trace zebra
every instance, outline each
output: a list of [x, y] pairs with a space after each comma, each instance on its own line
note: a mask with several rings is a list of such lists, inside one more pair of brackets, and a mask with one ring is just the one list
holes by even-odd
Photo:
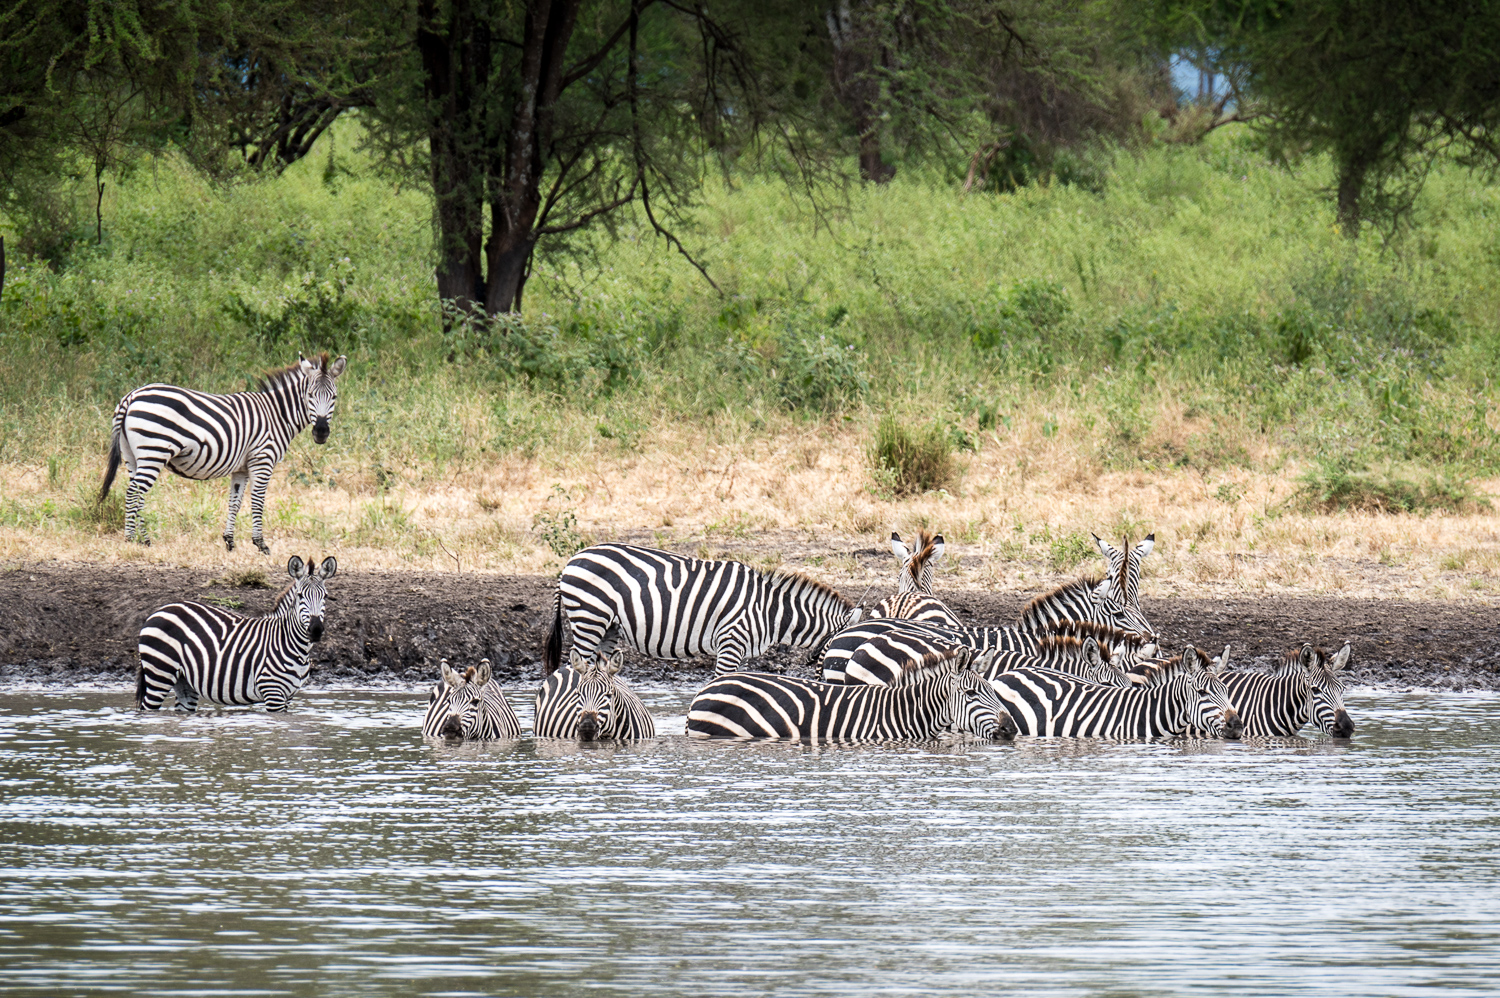
[[910, 619], [958, 627], [961, 623], [948, 606], [933, 594], [934, 565], [944, 552], [944, 541], [941, 534], [934, 535], [923, 529], [918, 535], [915, 550], [909, 549], [896, 531], [891, 534], [891, 549], [902, 562], [896, 594], [881, 601], [872, 612], [871, 616]]
[[1125, 689], [1104, 687], [1051, 669], [1024, 668], [1002, 673], [990, 679], [1022, 735], [1123, 738], [1149, 738], [1181, 735], [1200, 727], [1212, 737], [1239, 738], [1244, 728], [1217, 673], [1222, 664], [1206, 662], [1197, 650], [1189, 646], [1177, 659], [1159, 664], [1148, 682]]
[[312, 360], [299, 356], [299, 362], [265, 376], [259, 391], [215, 395], [163, 384], [151, 384], [133, 390], [122, 399], [114, 412], [109, 460], [97, 502], [106, 499], [123, 458], [129, 474], [125, 505], [125, 540], [150, 544], [142, 514], [145, 497], [164, 469], [197, 481], [230, 476], [228, 512], [223, 538], [228, 550], [233, 551], [236, 518], [247, 486], [250, 494], [253, 544], [264, 554], [271, 553], [262, 531], [265, 497], [271, 474], [295, 435], [311, 423], [315, 444], [325, 444], [336, 403], [336, 379], [345, 371], [345, 355], [330, 363], [326, 353]]
[[1069, 622], [1076, 621], [1100, 624], [1155, 638], [1155, 631], [1140, 609], [1137, 586], [1127, 590], [1127, 596], [1117, 596], [1117, 587], [1109, 580], [1084, 577], [1059, 586], [1030, 600], [1023, 608], [1016, 626], [1021, 630], [1034, 634], [1050, 633]]
[[316, 570], [300, 557], [293, 556], [286, 567], [292, 581], [278, 596], [269, 615], [250, 617], [198, 602], [178, 602], [161, 607], [149, 616], [140, 632], [136, 700], [139, 709], [159, 710], [168, 692], [175, 692], [178, 711], [195, 712], [200, 697], [221, 705], [244, 705], [264, 702], [268, 711], [283, 711], [309, 676], [311, 644], [322, 639], [326, 581], [337, 573], [336, 559], [328, 556]]
[[1244, 721], [1246, 736], [1293, 736], [1308, 724], [1315, 724], [1322, 732], [1336, 738], [1350, 738], [1356, 728], [1343, 704], [1343, 681], [1339, 673], [1348, 665], [1351, 649], [1348, 642], [1333, 656], [1307, 642], [1300, 647], [1289, 650], [1271, 672], [1233, 672], [1223, 678], [1230, 700]]
[[1086, 622], [1064, 620], [1051, 623], [1056, 632], [1033, 633], [1014, 627], [970, 627], [950, 628], [928, 623], [879, 617], [852, 625], [831, 638], [822, 656], [822, 678], [824, 682], [893, 685], [905, 664], [931, 652], [962, 645], [977, 651], [993, 650], [1020, 655], [1034, 655], [1048, 637], [1069, 636], [1081, 639], [1092, 638], [1117, 666], [1123, 667], [1157, 651], [1156, 642], [1138, 633]]
[[1107, 649], [1101, 647], [1094, 637], [1079, 638], [1070, 636], [1056, 635], [1040, 638], [1035, 652], [997, 651], [984, 673], [985, 679], [992, 679], [1002, 673], [1022, 668], [1045, 668], [1075, 676], [1088, 682], [1108, 687], [1127, 688], [1133, 685], [1129, 675], [1109, 661]]
[[451, 669], [447, 659], [440, 659], [440, 679], [431, 690], [427, 710], [421, 727], [425, 739], [482, 740], [519, 739], [522, 733], [519, 719], [506, 699], [499, 683], [492, 680], [492, 667], [489, 658], [483, 658], [478, 665], [459, 673]]
[[876, 742], [933, 740], [947, 730], [972, 733], [984, 739], [1013, 739], [1016, 728], [993, 689], [975, 671], [969, 648], [956, 648], [928, 656], [911, 665], [912, 676], [896, 687], [852, 686], [789, 678], [765, 673], [740, 673], [715, 679], [698, 692], [687, 714], [687, 734], [701, 738], [780, 738], [814, 742]]
[[586, 741], [655, 738], [656, 731], [653, 717], [643, 702], [618, 676], [623, 661], [624, 649], [618, 649], [606, 659], [596, 654], [586, 661], [576, 647], [571, 650], [569, 667], [548, 674], [536, 695], [533, 729], [535, 737], [578, 739]]
[[608, 628], [615, 623], [630, 646], [647, 657], [682, 660], [697, 655], [715, 655], [717, 675], [733, 671], [774, 644], [821, 647], [827, 638], [860, 617], [860, 611], [832, 588], [788, 569], [765, 573], [739, 562], [702, 560], [633, 545], [601, 544], [581, 550], [564, 566], [554, 604], [554, 617], [543, 652], [543, 675], [549, 675], [560, 666], [565, 618], [576, 650], [586, 659], [596, 652]]

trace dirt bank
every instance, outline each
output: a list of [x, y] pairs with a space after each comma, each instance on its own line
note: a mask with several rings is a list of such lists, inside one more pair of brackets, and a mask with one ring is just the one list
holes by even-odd
[[[535, 576], [342, 572], [331, 584], [325, 639], [314, 648], [313, 682], [420, 681], [434, 677], [439, 657], [466, 664], [488, 656], [506, 683], [523, 684], [538, 681], [540, 651], [551, 611], [554, 579]], [[1309, 596], [1242, 597], [1219, 599], [1143, 599], [1143, 607], [1172, 649], [1186, 640], [1213, 650], [1231, 644], [1237, 662], [1266, 661], [1283, 648], [1308, 638], [1332, 647], [1352, 641], [1355, 682], [1457, 689], [1500, 689], [1500, 610], [1487, 605]], [[45, 563], [0, 572], [0, 681], [133, 681], [136, 635], [148, 612], [165, 603], [185, 598], [206, 599], [258, 614], [268, 609], [276, 591], [231, 585], [212, 571], [176, 568]], [[960, 615], [977, 623], [1012, 622], [1024, 595], [959, 591], [942, 594]], [[708, 677], [707, 662], [688, 667], [632, 659], [626, 669], [637, 682], [697, 681]], [[806, 652], [778, 648], [766, 663], [802, 674]], [[867, 606], [882, 593], [867, 594]]]

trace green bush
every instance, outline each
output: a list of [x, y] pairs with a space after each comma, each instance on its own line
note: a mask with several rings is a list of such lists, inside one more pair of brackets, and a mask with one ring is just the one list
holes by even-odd
[[1327, 513], [1342, 511], [1427, 514], [1443, 512], [1456, 513], [1474, 513], [1493, 509], [1489, 498], [1474, 491], [1472, 484], [1464, 479], [1429, 477], [1424, 484], [1390, 473], [1352, 472], [1331, 463], [1320, 463], [1301, 477], [1302, 487], [1292, 500], [1295, 505], [1307, 511]]
[[864, 367], [865, 358], [855, 345], [830, 332], [814, 334], [795, 334], [788, 337], [777, 360], [777, 385], [781, 400], [790, 409], [830, 412], [842, 409], [864, 397], [869, 389], [869, 380]]
[[958, 472], [949, 429], [937, 421], [922, 431], [911, 431], [889, 414], [881, 419], [877, 426], [869, 457], [877, 483], [899, 496], [914, 495], [944, 488], [956, 478]]

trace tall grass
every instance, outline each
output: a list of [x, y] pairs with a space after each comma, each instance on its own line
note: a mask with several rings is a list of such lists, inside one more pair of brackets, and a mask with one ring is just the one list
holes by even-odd
[[[393, 187], [350, 152], [333, 171], [316, 155], [276, 179], [216, 189], [168, 159], [109, 188], [104, 244], [81, 243], [54, 265], [13, 257], [0, 310], [0, 463], [64, 457], [81, 463], [104, 451], [110, 409], [128, 388], [155, 379], [226, 391], [246, 387], [253, 372], [321, 348], [351, 354], [338, 420], [355, 445], [334, 458], [303, 448], [294, 472], [307, 482], [431, 480], [494, 455], [633, 451], [680, 425], [731, 446], [809, 421], [852, 421], [874, 431], [886, 413], [914, 425], [940, 422], [961, 437], [1003, 432], [1023, 421], [1071, 436], [1102, 467], [1221, 467], [1336, 453], [1354, 471], [1392, 460], [1427, 468], [1493, 470], [1499, 460], [1493, 379], [1500, 370], [1500, 190], [1446, 164], [1435, 170], [1409, 232], [1391, 245], [1341, 238], [1319, 169], [1294, 175], [1258, 159], [1243, 136], [1225, 133], [1199, 148], [1158, 146], [1116, 157], [1100, 193], [1062, 185], [964, 197], [948, 178], [908, 170], [887, 186], [851, 189], [842, 209], [816, 217], [775, 182], [747, 176], [709, 188], [691, 241], [725, 293], [719, 295], [637, 221], [624, 217], [619, 241], [588, 235], [536, 264], [523, 321], [443, 324], [432, 295], [430, 205], [421, 192]], [[358, 123], [341, 124], [340, 150], [351, 148]]]

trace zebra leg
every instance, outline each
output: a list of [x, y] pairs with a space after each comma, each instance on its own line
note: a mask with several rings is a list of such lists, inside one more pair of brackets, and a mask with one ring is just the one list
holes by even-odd
[[262, 554], [270, 555], [270, 549], [263, 537], [263, 517], [266, 493], [274, 462], [259, 461], [249, 467], [249, 481], [252, 522], [252, 541]]
[[144, 546], [150, 546], [150, 541], [142, 514], [146, 495], [154, 485], [161, 471], [163, 463], [140, 461], [132, 471], [126, 494], [125, 509], [126, 541], [139, 540]]
[[185, 676], [179, 675], [171, 691], [176, 698], [175, 711], [189, 713], [195, 713], [198, 705], [198, 694], [187, 681]]
[[223, 537], [228, 551], [234, 551], [234, 533], [237, 516], [249, 478], [248, 470], [241, 470], [231, 474], [227, 521]]
[[734, 629], [720, 638], [716, 643], [716, 657], [715, 670], [718, 677], [742, 669], [747, 653], [747, 637]]

